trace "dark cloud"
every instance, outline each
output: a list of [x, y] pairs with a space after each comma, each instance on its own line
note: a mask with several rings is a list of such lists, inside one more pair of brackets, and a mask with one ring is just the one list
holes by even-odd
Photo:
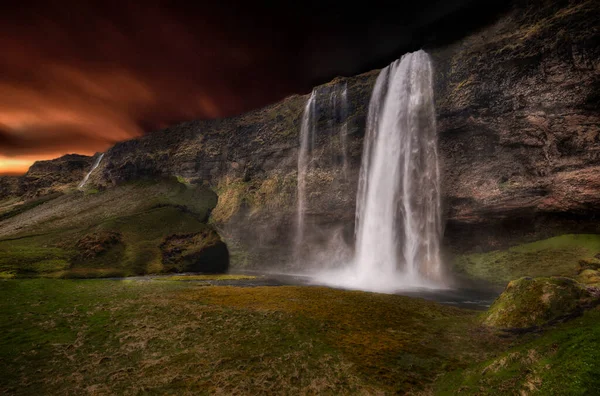
[[[394, 2], [392, 7], [382, 2], [270, 2], [196, 2], [190, 5], [181, 2], [73, 1], [30, 1], [12, 2], [0, 10], [0, 110], [0, 173], [25, 169], [28, 158], [73, 152], [92, 153], [106, 149], [112, 142], [131, 138], [172, 122], [191, 119], [225, 117], [263, 106], [290, 94], [308, 92], [312, 86], [338, 75], [350, 75], [385, 65], [406, 51], [415, 49], [429, 42], [459, 35], [498, 12], [489, 7], [501, 1], [423, 0], [419, 2]], [[11, 163], [2, 157], [13, 156]]]

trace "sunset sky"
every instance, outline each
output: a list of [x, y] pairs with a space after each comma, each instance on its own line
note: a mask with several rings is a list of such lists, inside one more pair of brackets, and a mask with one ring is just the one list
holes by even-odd
[[403, 13], [395, 14], [379, 9], [375, 3], [359, 8], [341, 7], [339, 2], [305, 2], [290, 6], [281, 2], [263, 6], [250, 2], [174, 7], [171, 3], [150, 0], [139, 6], [123, 1], [84, 2], [78, 1], [13, 2], [0, 8], [0, 174], [24, 173], [34, 160], [55, 158], [67, 153], [91, 154], [104, 151], [115, 143], [184, 120], [232, 116], [270, 103], [293, 93], [307, 93], [314, 84], [324, 82], [337, 75], [350, 75], [383, 66], [400, 55], [399, 49], [414, 45], [414, 34], [470, 1], [428, 1], [405, 7]]

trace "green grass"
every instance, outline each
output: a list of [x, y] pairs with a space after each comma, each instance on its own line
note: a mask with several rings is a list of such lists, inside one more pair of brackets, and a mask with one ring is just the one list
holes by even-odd
[[[71, 278], [127, 276], [150, 273], [159, 273], [164, 270], [160, 245], [167, 236], [174, 234], [192, 234], [207, 230], [208, 213], [216, 204], [216, 195], [207, 188], [183, 185], [173, 178], [156, 182], [138, 182], [89, 195], [74, 193], [47, 203], [41, 212], [36, 204], [22, 215], [30, 215], [25, 220], [40, 219], [27, 227], [14, 227], [18, 230], [25, 228], [25, 232], [7, 236], [0, 243], [0, 272], [4, 273], [4, 277], [33, 277], [37, 276]], [[106, 231], [119, 232], [121, 241], [95, 257], [83, 256], [76, 243], [83, 237]], [[23, 220], [15, 215], [6, 224]], [[92, 212], [93, 216], [85, 217]]]
[[476, 313], [412, 298], [311, 287], [200, 287], [192, 282], [116, 281], [88, 280], [83, 281], [36, 279], [0, 281], [0, 393], [39, 394], [129, 393], [170, 394], [214, 393], [235, 394], [311, 394], [402, 393], [427, 389], [437, 374], [465, 367], [473, 361], [491, 358], [490, 353], [505, 347], [506, 341], [478, 327]]
[[168, 276], [157, 278], [154, 280], [167, 281], [190, 281], [213, 280], [219, 281], [222, 280], [253, 280], [257, 278], [257, 276], [246, 275], [230, 274], [207, 274], [205, 275], [182, 275]]
[[497, 284], [506, 284], [511, 280], [526, 276], [536, 277], [541, 276], [564, 276], [575, 277], [578, 272], [579, 260], [592, 258], [600, 252], [600, 235], [592, 234], [569, 234], [521, 245], [505, 250], [457, 256], [454, 262], [454, 267], [457, 272], [465, 274], [476, 279], [482, 279]]
[[553, 395], [595, 395], [600, 388], [600, 325], [600, 310], [596, 309], [586, 313], [581, 317], [547, 330], [528, 342], [486, 362], [467, 369], [454, 372], [445, 376], [438, 382], [435, 393], [441, 395], [503, 395], [526, 394]]
[[52, 200], [62, 195], [63, 194], [57, 193], [44, 196], [39, 198], [35, 198], [13, 206], [12, 205], [11, 209], [3, 213], [0, 213], [0, 222], [11, 218], [27, 211]]

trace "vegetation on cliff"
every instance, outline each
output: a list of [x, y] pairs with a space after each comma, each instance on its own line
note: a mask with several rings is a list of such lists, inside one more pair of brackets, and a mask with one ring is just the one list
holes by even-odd
[[[229, 263], [227, 249], [216, 232], [207, 223], [209, 213], [216, 204], [215, 193], [204, 187], [185, 185], [171, 178], [154, 182], [139, 182], [97, 192], [92, 195], [76, 192], [29, 206], [27, 211], [16, 213], [14, 209], [5, 216], [0, 235], [0, 271], [4, 278], [19, 276], [74, 277], [95, 277], [122, 276], [170, 271], [179, 272], [197, 270], [225, 271]], [[178, 236], [179, 246], [167, 246]]]

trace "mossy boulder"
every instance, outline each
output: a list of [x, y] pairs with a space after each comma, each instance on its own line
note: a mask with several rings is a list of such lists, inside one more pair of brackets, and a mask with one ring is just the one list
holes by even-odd
[[590, 285], [600, 285], [600, 271], [596, 270], [586, 269], [581, 272], [578, 276], [577, 280], [582, 283]]
[[214, 273], [226, 273], [229, 267], [229, 252], [227, 246], [221, 239], [219, 235], [213, 229], [206, 229], [199, 233], [187, 234], [175, 234], [166, 238], [160, 246], [163, 258], [163, 264], [166, 272], [191, 272]]
[[582, 285], [571, 279], [562, 277], [544, 278], [537, 278], [525, 277], [510, 282], [504, 291], [485, 314], [483, 323], [488, 326], [507, 329], [526, 329], [540, 326], [574, 315], [594, 301], [594, 296]]
[[579, 272], [581, 273], [582, 271], [589, 270], [600, 270], [600, 259], [598, 258], [584, 258], [579, 261]]

